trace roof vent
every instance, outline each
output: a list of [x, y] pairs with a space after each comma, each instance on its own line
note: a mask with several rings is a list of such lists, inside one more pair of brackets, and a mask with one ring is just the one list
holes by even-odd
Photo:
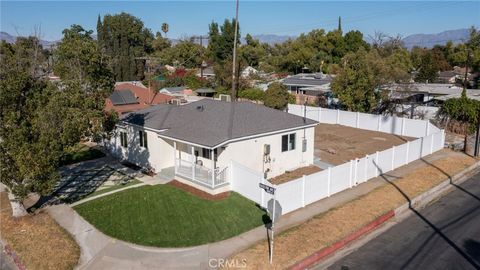
[[203, 112], [205, 108], [204, 107], [203, 105], [200, 105], [196, 107], [197, 111], [202, 112]]

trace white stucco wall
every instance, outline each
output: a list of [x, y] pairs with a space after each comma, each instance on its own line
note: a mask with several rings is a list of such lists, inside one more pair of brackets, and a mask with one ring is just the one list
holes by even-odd
[[[267, 176], [269, 178], [282, 174], [287, 170], [291, 170], [297, 168], [313, 164], [314, 154], [314, 127], [262, 137], [233, 143], [229, 144], [223, 151], [220, 151], [217, 164], [217, 167], [222, 168], [229, 165], [230, 159], [251, 169], [259, 172], [263, 171], [263, 151], [265, 143], [270, 145], [270, 162], [265, 164], [265, 168], [271, 169]], [[296, 146], [294, 150], [282, 152], [282, 135], [296, 133]], [[302, 152], [302, 141], [304, 137], [304, 130], [307, 143], [307, 147], [306, 152]]]
[[[152, 131], [146, 130], [148, 149], [140, 146], [139, 130], [143, 130], [142, 128], [134, 126], [127, 126], [124, 128], [117, 128], [117, 129], [109, 140], [105, 142], [106, 148], [116, 157], [123, 160], [126, 160], [139, 166], [147, 168], [153, 168], [157, 173], [163, 168], [174, 166], [173, 142], [158, 138], [157, 134]], [[128, 148], [121, 147], [120, 131], [127, 131]]]
[[[268, 178], [283, 174], [286, 170], [290, 170], [309, 165], [313, 163], [314, 153], [314, 127], [294, 131], [275, 134], [231, 143], [223, 147], [217, 148], [217, 160], [215, 167], [222, 169], [229, 165], [231, 160], [241, 164], [261, 173], [264, 169], [269, 168]], [[174, 154], [173, 141], [166, 139], [159, 138], [155, 132], [146, 130], [148, 143], [148, 150], [140, 146], [138, 130], [144, 130], [135, 126], [127, 126], [124, 128], [118, 128], [110, 140], [105, 145], [113, 155], [120, 159], [126, 160], [139, 166], [153, 168], [156, 172], [160, 172], [163, 168], [174, 166]], [[295, 149], [290, 151], [281, 152], [282, 140], [282, 135], [296, 133]], [[190, 161], [191, 145], [176, 142], [177, 148], [176, 158], [180, 158], [186, 161]], [[193, 147], [199, 154], [195, 160], [202, 160], [204, 166], [208, 168], [212, 168], [211, 160], [202, 157], [202, 148], [198, 147]], [[121, 147], [119, 131], [127, 130], [128, 148]], [[263, 164], [263, 153], [265, 144], [270, 144], [270, 162]], [[305, 136], [307, 143], [307, 148], [306, 152], [302, 152], [302, 141]]]

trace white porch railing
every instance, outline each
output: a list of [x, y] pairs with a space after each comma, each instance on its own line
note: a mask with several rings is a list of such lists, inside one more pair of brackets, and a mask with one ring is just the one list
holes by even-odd
[[[210, 188], [216, 188], [223, 185], [228, 183], [228, 166], [222, 169], [216, 168], [215, 170], [214, 177], [212, 177], [212, 170], [208, 168], [194, 163], [192, 168], [192, 162], [180, 159], [176, 159], [176, 174], [190, 181], [206, 186]], [[211, 184], [213, 180], [213, 185]]]

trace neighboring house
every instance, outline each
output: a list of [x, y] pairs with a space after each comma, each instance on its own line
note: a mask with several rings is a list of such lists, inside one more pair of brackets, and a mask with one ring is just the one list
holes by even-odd
[[167, 103], [174, 98], [165, 94], [157, 93], [150, 89], [143, 86], [143, 84], [139, 85], [128, 82], [121, 83], [117, 83], [114, 90], [110, 96], [106, 99], [105, 104], [105, 111], [115, 110], [119, 115], [143, 109], [153, 105]]
[[204, 70], [201, 70], [200, 68], [196, 74], [197, 77], [208, 79], [213, 78], [215, 77], [215, 73], [213, 67], [211, 66], [209, 66], [202, 69]]
[[438, 73], [438, 77], [437, 79], [438, 83], [454, 84], [456, 82], [458, 74], [454, 71], [443, 71]]
[[296, 96], [296, 104], [304, 104], [305, 102], [317, 104], [320, 98], [326, 100], [330, 97], [325, 96], [325, 94], [331, 92], [330, 85], [332, 81], [332, 77], [330, 75], [326, 75], [322, 73], [314, 73], [306, 74], [303, 73], [291, 76], [286, 78], [281, 81], [284, 85], [286, 85], [289, 91]]
[[165, 94], [176, 98], [185, 98], [185, 96], [193, 95], [194, 94], [192, 90], [185, 86], [181, 86], [179, 87], [165, 87], [161, 89], [160, 89], [159, 93]]
[[124, 81], [120, 82], [116, 82], [115, 84], [115, 88], [116, 87], [119, 85], [125, 84], [130, 85], [139, 86], [137, 87], [148, 88], [140, 81]]
[[413, 103], [426, 104], [432, 101], [438, 97], [454, 94], [460, 94], [464, 88], [456, 86], [452, 84], [424, 83], [410, 83], [408, 84], [392, 84], [383, 88], [383, 90], [390, 91], [390, 97], [399, 100], [403, 101], [406, 103]]
[[259, 72], [258, 70], [250, 66], [248, 66], [242, 71], [240, 76], [243, 78], [247, 78], [252, 75], [258, 74]]
[[213, 194], [229, 190], [229, 169], [232, 161], [256, 171], [262, 171], [268, 179], [297, 168], [312, 164], [314, 156], [314, 132], [317, 122], [284, 112], [248, 102], [228, 102], [210, 99], [204, 99], [182, 106], [166, 104], [151, 107], [122, 117], [111, 139], [105, 142], [105, 146], [114, 156], [159, 173], [173, 172], [176, 179]]
[[199, 95], [197, 96], [210, 97], [214, 97], [214, 96], [216, 92], [214, 89], [210, 88], [200, 88], [194, 91]]

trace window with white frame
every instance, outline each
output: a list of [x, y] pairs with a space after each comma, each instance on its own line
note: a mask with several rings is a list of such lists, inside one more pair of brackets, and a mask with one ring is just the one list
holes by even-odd
[[294, 133], [290, 133], [292, 134], [283, 135], [282, 138], [282, 152], [290, 151], [295, 149], [296, 145], [296, 134]]
[[148, 148], [147, 137], [147, 133], [145, 131], [139, 130], [139, 142], [141, 147]]
[[120, 131], [120, 134], [121, 146], [126, 148], [127, 146], [127, 133], [122, 131], [121, 133]]

